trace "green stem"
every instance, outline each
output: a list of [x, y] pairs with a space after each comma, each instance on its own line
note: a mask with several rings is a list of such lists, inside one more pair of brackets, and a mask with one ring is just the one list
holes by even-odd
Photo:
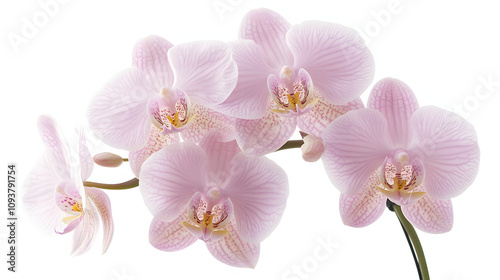
[[398, 218], [411, 240], [415, 249], [417, 255], [419, 267], [422, 274], [422, 280], [430, 280], [424, 253], [420, 242], [417, 234], [414, 228], [411, 224], [405, 217], [399, 205], [393, 204], [393, 208]]
[[84, 186], [89, 187], [112, 190], [121, 190], [134, 188], [138, 186], [140, 181], [136, 178], [134, 178], [128, 181], [116, 184], [108, 184], [85, 181], [83, 183]]
[[296, 148], [300, 148], [304, 143], [304, 141], [302, 140], [288, 140], [283, 146], [276, 150], [277, 151], [288, 149]]

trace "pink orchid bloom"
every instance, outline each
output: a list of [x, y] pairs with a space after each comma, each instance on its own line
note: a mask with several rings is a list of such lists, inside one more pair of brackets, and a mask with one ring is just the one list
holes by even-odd
[[230, 138], [234, 125], [234, 120], [210, 109], [225, 100], [236, 85], [237, 75], [237, 68], [228, 46], [222, 42], [210, 41], [200, 41], [173, 46], [169, 41], [157, 36], [150, 36], [137, 43], [133, 51], [133, 66], [119, 74], [105, 86], [92, 102], [89, 115], [90, 126], [99, 138], [110, 146], [131, 151], [129, 158], [133, 172], [139, 177], [140, 167], [146, 158], [166, 145], [180, 140], [177, 132], [182, 132], [183, 139], [198, 142], [202, 135], [214, 127], [225, 129]]
[[93, 161], [87, 147], [84, 134], [80, 132], [79, 139], [78, 162], [71, 162], [72, 157], [66, 144], [60, 137], [56, 123], [51, 117], [41, 116], [38, 120], [38, 128], [42, 139], [46, 148], [46, 152], [34, 169], [25, 184], [24, 202], [29, 212], [34, 214], [44, 227], [53, 230], [59, 234], [74, 232], [73, 246], [72, 253], [76, 255], [84, 253], [90, 249], [99, 228], [99, 215], [101, 219], [104, 230], [103, 248], [102, 253], [106, 252], [112, 239], [114, 228], [112, 217], [110, 201], [107, 195], [99, 189], [84, 187], [82, 183], [89, 177], [93, 169]]
[[254, 267], [258, 259], [260, 242], [272, 232], [278, 224], [284, 211], [288, 194], [288, 181], [285, 172], [275, 163], [264, 157], [249, 157], [242, 154], [235, 140], [226, 142], [218, 132], [211, 132], [202, 139], [199, 145], [188, 142], [171, 144], [153, 155], [145, 161], [140, 176], [140, 187], [144, 200], [154, 217], [150, 229], [150, 243], [156, 248], [166, 251], [176, 251], [187, 247], [199, 239], [205, 241], [208, 249], [215, 258], [224, 263], [238, 267]]
[[249, 12], [243, 20], [240, 30], [240, 40], [234, 43], [232, 47], [234, 59], [238, 65], [239, 76], [236, 87], [230, 96], [216, 109], [231, 116], [239, 118], [236, 122], [236, 136], [238, 143], [244, 152], [249, 155], [262, 155], [276, 150], [288, 140], [298, 126], [304, 132], [320, 137], [323, 130], [334, 119], [350, 110], [364, 107], [359, 97], [372, 81], [374, 73], [374, 64], [372, 55], [357, 32], [349, 28], [337, 24], [315, 21], [306, 22], [293, 26], [277, 13], [266, 9], [257, 9]]
[[459, 195], [471, 185], [477, 175], [479, 164], [479, 149], [475, 131], [472, 125], [456, 114], [431, 106], [419, 107], [416, 97], [408, 86], [399, 80], [387, 78], [378, 82], [373, 88], [366, 108], [352, 111], [340, 117], [327, 127], [323, 133], [325, 148], [323, 159], [326, 171], [331, 181], [341, 192], [340, 205], [341, 215], [345, 224], [356, 227], [365, 226], [375, 221], [383, 212], [386, 198], [401, 206], [404, 214], [413, 225], [426, 232], [437, 233], [450, 231], [453, 219], [451, 198]]

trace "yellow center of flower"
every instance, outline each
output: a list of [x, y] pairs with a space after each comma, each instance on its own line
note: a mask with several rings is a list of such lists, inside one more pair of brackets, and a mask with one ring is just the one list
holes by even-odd
[[74, 211], [79, 212], [83, 212], [83, 209], [81, 205], [80, 206], [80, 202], [79, 204], [78, 202], [74, 204], [72, 208], [73, 210]]

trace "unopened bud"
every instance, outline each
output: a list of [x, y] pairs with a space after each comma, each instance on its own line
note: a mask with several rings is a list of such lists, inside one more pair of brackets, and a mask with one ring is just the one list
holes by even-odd
[[104, 152], [102, 153], [96, 154], [93, 158], [94, 162], [99, 165], [101, 166], [108, 167], [117, 167], [121, 165], [124, 160], [122, 157], [113, 153], [108, 152]]
[[314, 162], [320, 159], [324, 150], [324, 145], [322, 139], [310, 134], [306, 135], [303, 139], [304, 143], [301, 147], [302, 155], [303, 159], [308, 162]]

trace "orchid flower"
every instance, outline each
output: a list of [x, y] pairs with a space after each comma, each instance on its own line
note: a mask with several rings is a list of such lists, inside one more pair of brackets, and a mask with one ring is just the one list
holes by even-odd
[[107, 250], [112, 239], [114, 228], [112, 217], [110, 201], [107, 195], [99, 189], [84, 187], [82, 183], [89, 177], [93, 169], [93, 162], [82, 131], [79, 136], [78, 162], [73, 162], [70, 151], [65, 143], [60, 137], [56, 123], [51, 117], [41, 116], [38, 120], [38, 128], [46, 149], [45, 155], [37, 164], [25, 184], [25, 190], [24, 201], [27, 209], [37, 217], [44, 227], [49, 228], [60, 234], [74, 232], [73, 247], [72, 253], [76, 255], [81, 254], [90, 249], [99, 228], [99, 215], [104, 229], [103, 255]]
[[288, 194], [288, 181], [284, 170], [265, 157], [249, 157], [242, 154], [235, 140], [225, 142], [219, 131], [213, 131], [205, 136], [198, 146], [191, 142], [175, 143], [167, 146], [147, 159], [144, 163], [140, 176], [140, 187], [145, 203], [154, 216], [150, 229], [150, 241], [153, 246], [163, 251], [176, 251], [187, 247], [199, 239], [205, 241], [208, 249], [215, 258], [229, 265], [240, 267], [255, 267], [259, 254], [259, 243], [269, 235], [279, 223], [285, 207]]
[[423, 231], [435, 233], [445, 232], [451, 230], [453, 217], [451, 198], [459, 195], [471, 185], [477, 175], [479, 164], [479, 149], [475, 131], [472, 125], [456, 114], [431, 106], [419, 107], [416, 97], [409, 87], [399, 80], [387, 78], [380, 81], [374, 86], [368, 101], [367, 108], [352, 111], [340, 117], [329, 125], [323, 132], [325, 147], [323, 158], [325, 169], [332, 183], [341, 191], [340, 208], [344, 223], [353, 226], [365, 226], [375, 221], [382, 214], [386, 198], [399, 205], [410, 222]]
[[132, 169], [138, 178], [141, 165], [148, 156], [170, 143], [179, 141], [178, 132], [182, 132], [183, 139], [198, 142], [202, 135], [214, 127], [224, 129], [231, 138], [234, 120], [210, 109], [225, 100], [236, 85], [237, 75], [237, 67], [231, 56], [230, 50], [223, 42], [209, 41], [200, 41], [173, 46], [169, 41], [157, 36], [150, 36], [137, 43], [133, 52], [133, 66], [117, 75], [96, 97], [91, 105], [89, 116], [91, 128], [102, 141], [113, 147], [131, 151], [129, 158]]
[[239, 76], [236, 87], [230, 96], [216, 108], [230, 116], [240, 118], [236, 122], [236, 138], [243, 151], [249, 155], [262, 155], [276, 150], [288, 140], [297, 126], [304, 132], [320, 137], [323, 130], [334, 119], [350, 110], [364, 107], [359, 97], [372, 81], [374, 73], [374, 64], [372, 55], [357, 32], [349, 28], [337, 24], [315, 21], [311, 21], [292, 26], [281, 16], [272, 10], [258, 9], [249, 12], [243, 20], [240, 30], [240, 40], [232, 45], [233, 57], [238, 65]]

